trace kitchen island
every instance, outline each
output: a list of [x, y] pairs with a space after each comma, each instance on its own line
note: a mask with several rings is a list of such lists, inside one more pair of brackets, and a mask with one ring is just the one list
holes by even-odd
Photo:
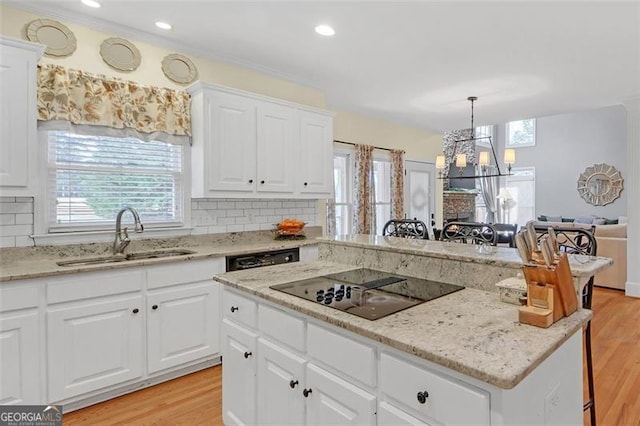
[[[386, 237], [355, 236], [320, 240], [320, 260], [218, 275], [215, 279], [225, 285], [223, 296], [223, 417], [226, 423], [339, 423], [380, 424], [394, 423], [483, 424], [582, 424], [582, 327], [591, 317], [591, 311], [581, 309], [546, 329], [519, 324], [517, 307], [500, 302], [496, 293], [483, 291], [484, 281], [497, 276], [513, 276], [518, 272], [517, 261], [509, 249], [499, 249], [490, 256], [475, 253], [475, 247], [439, 242], [402, 240]], [[368, 320], [271, 289], [275, 285], [355, 269], [361, 267], [449, 282], [463, 278], [465, 289], [374, 321]], [[605, 259], [592, 259], [590, 269], [605, 268], [610, 262]], [[469, 268], [477, 268], [480, 272], [468, 278]], [[592, 273], [587, 266], [579, 269], [578, 274]], [[497, 269], [481, 274], [482, 268]], [[479, 282], [478, 288], [472, 288], [474, 279]]]

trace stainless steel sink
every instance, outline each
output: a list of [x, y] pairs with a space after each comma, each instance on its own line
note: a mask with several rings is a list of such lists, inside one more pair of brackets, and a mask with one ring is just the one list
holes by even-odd
[[174, 250], [161, 250], [142, 252], [130, 253], [126, 255], [115, 255], [98, 257], [77, 259], [57, 262], [57, 266], [66, 266], [64, 267], [74, 266], [97, 265], [101, 264], [116, 263], [129, 261], [151, 259], [171, 257], [186, 255], [195, 253], [194, 251], [182, 249], [176, 249]]

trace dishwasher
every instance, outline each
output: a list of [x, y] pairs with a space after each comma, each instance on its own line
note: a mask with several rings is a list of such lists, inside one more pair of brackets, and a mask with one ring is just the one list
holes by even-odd
[[286, 263], [297, 262], [300, 260], [299, 247], [288, 249], [273, 250], [246, 254], [230, 256], [226, 256], [226, 272], [243, 270]]

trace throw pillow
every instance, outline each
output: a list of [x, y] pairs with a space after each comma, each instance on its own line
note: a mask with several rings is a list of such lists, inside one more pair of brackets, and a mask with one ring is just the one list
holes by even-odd
[[617, 224], [619, 223], [619, 219], [609, 219], [605, 218], [605, 223], [606, 225]]
[[562, 216], [546, 216], [547, 221], [550, 222], [562, 222], [563, 220]]
[[547, 216], [543, 215], [541, 215], [538, 217], [538, 221], [547, 221]]
[[574, 222], [574, 219], [572, 218], [564, 218], [563, 216], [562, 221], [563, 222], [568, 222], [566, 223], [573, 222]]
[[605, 225], [606, 223], [606, 219], [604, 218], [595, 218], [592, 223], [595, 225]]
[[576, 217], [574, 222], [576, 223], [591, 224], [594, 222], [594, 217], [592, 216], [580, 216]]
[[620, 216], [618, 219], [618, 223], [621, 224], [626, 224], [627, 222], [627, 217], [625, 216]]

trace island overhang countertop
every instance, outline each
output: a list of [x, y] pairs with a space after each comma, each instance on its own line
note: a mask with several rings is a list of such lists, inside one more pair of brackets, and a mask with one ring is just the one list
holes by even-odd
[[469, 288], [436, 299], [374, 321], [368, 320], [271, 289], [270, 286], [355, 269], [359, 267], [324, 260], [310, 261], [226, 273], [213, 278], [225, 285], [389, 346], [498, 387], [504, 389], [513, 388], [584, 325], [593, 316], [590, 310], [580, 309], [570, 316], [562, 319], [546, 329], [518, 323], [518, 306], [500, 302], [497, 294]]
[[[444, 259], [456, 260], [466, 262], [483, 264], [520, 270], [523, 264], [515, 248], [496, 246], [486, 246], [470, 244], [459, 244], [434, 240], [412, 239], [373, 235], [356, 234], [331, 237], [319, 237], [316, 241], [357, 248], [364, 248]], [[570, 255], [569, 260], [573, 277], [590, 277], [612, 265], [614, 260], [606, 257]]]

